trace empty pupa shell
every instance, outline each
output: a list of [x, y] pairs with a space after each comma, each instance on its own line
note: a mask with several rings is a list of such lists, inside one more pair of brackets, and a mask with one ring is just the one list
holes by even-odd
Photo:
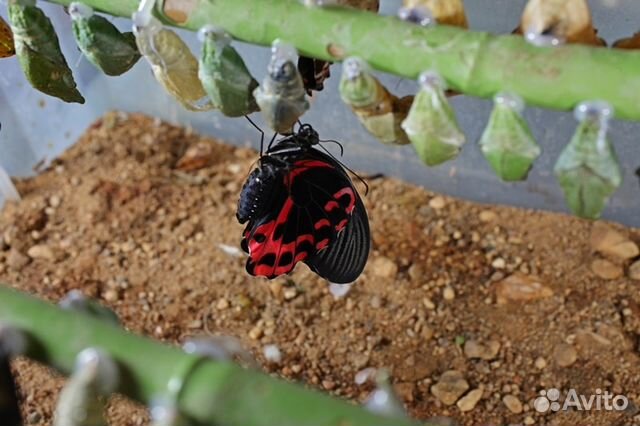
[[415, 96], [407, 117], [403, 122], [402, 126], [421, 160], [429, 166], [434, 166], [450, 160], [457, 156], [466, 140], [464, 133], [459, 128], [454, 112], [449, 103], [444, 92], [444, 83], [438, 75], [432, 72], [426, 72], [420, 75], [421, 90]]
[[72, 21], [73, 33], [79, 48], [91, 63], [108, 75], [113, 76], [118, 76], [129, 70], [139, 59], [141, 55], [137, 50], [135, 38], [132, 32], [121, 33], [110, 21], [100, 15], [95, 15], [90, 7], [83, 4], [74, 2], [69, 7], [69, 11]]
[[593, 27], [590, 10], [586, 0], [529, 0], [523, 12], [519, 32], [523, 33], [528, 40], [535, 44], [542, 45], [556, 45], [562, 43], [578, 43], [605, 46], [605, 42], [597, 36], [597, 32]]
[[184, 42], [174, 31], [164, 28], [160, 22], [152, 16], [147, 16], [143, 13], [137, 12], [133, 14], [134, 24], [134, 33], [139, 51], [147, 60], [151, 66], [154, 75], [157, 80], [165, 89], [169, 93], [188, 110], [195, 111], [206, 111], [214, 108], [207, 95], [198, 76], [198, 61]]
[[464, 28], [468, 27], [466, 15], [462, 0], [404, 0], [402, 10], [406, 13], [412, 10], [422, 10], [433, 18], [438, 24], [456, 26]]
[[370, 72], [367, 65], [360, 58], [352, 57], [345, 60], [339, 88], [342, 100], [351, 108], [365, 128], [382, 143], [389, 144], [408, 144], [409, 140], [401, 127], [401, 123], [407, 115], [412, 98], [408, 97], [400, 99], [390, 93]]
[[7, 24], [0, 15], [0, 58], [4, 58], [12, 56], [15, 54], [15, 49], [12, 31], [11, 30], [8, 24]]
[[522, 100], [516, 94], [497, 94], [494, 100], [494, 107], [486, 127], [479, 142], [483, 154], [495, 172], [502, 180], [509, 181], [525, 180], [535, 159], [540, 155], [541, 151], [521, 113], [523, 106]]
[[66, 102], [85, 103], [84, 99], [77, 89], [72, 73], [61, 51], [57, 35], [51, 22], [40, 9], [36, 7], [34, 1], [26, 0], [9, 0], [8, 12], [17, 55], [22, 69], [27, 79], [34, 88], [46, 94], [59, 98]]
[[214, 105], [225, 115], [231, 117], [243, 116], [258, 111], [258, 107], [253, 96], [253, 92], [258, 85], [257, 81], [252, 77], [243, 60], [236, 50], [230, 45], [231, 39], [229, 35], [213, 27], [204, 27], [199, 31], [199, 36], [203, 42], [202, 51], [199, 63], [199, 78], [206, 92]]
[[295, 63], [295, 48], [276, 39], [272, 47], [272, 55], [267, 74], [261, 85], [254, 90], [255, 99], [267, 124], [276, 132], [285, 134], [291, 132], [293, 126], [302, 114], [310, 107], [306, 98], [303, 81]]
[[576, 109], [576, 116], [580, 121], [575, 133], [569, 144], [562, 152], [555, 165], [554, 172], [564, 192], [566, 201], [573, 213], [584, 218], [595, 219], [599, 218], [609, 198], [621, 184], [622, 176], [619, 164], [613, 147], [606, 135], [608, 118], [612, 115], [612, 109], [608, 104], [601, 102], [581, 103]]

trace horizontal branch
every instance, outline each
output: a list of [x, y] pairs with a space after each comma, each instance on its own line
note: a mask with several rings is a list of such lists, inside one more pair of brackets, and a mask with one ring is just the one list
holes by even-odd
[[[208, 361], [193, 364], [194, 355], [188, 355], [177, 348], [161, 344], [150, 339], [131, 334], [112, 324], [86, 315], [67, 311], [4, 286], [0, 285], [0, 323], [16, 327], [27, 333], [30, 339], [27, 356], [57, 369], [66, 374], [71, 373], [77, 353], [88, 347], [97, 347], [109, 353], [121, 368], [122, 374], [118, 392], [145, 404], [167, 392], [169, 381], [180, 373], [191, 372], [186, 378], [178, 403], [182, 413], [200, 424], [234, 426], [361, 426], [416, 426], [414, 422], [408, 419], [379, 416], [342, 400], [277, 379], [256, 371], [244, 369], [232, 363]], [[190, 365], [197, 366], [189, 371]]]
[[[236, 38], [253, 44], [268, 45], [277, 38], [290, 42], [305, 55], [337, 62], [351, 55], [360, 56], [375, 69], [415, 80], [422, 71], [432, 69], [438, 71], [451, 88], [469, 95], [488, 98], [501, 91], [514, 91], [530, 105], [559, 110], [570, 110], [582, 100], [605, 100], [614, 107], [616, 118], [640, 120], [640, 103], [636, 100], [640, 89], [640, 52], [576, 45], [543, 48], [534, 46], [517, 36], [505, 35], [500, 36], [443, 26], [425, 28], [368, 12], [341, 7], [310, 8], [294, 0], [165, 0], [165, 2], [193, 8], [183, 24], [172, 22], [165, 16], [159, 16], [163, 21], [179, 27], [196, 30], [207, 24], [220, 25]], [[83, 0], [95, 9], [112, 15], [130, 17], [138, 5], [138, 0]], [[71, 0], [48, 0], [68, 6]]]

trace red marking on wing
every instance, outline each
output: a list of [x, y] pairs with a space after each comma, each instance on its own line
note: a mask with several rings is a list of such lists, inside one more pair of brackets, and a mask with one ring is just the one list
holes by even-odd
[[340, 231], [345, 228], [348, 222], [348, 220], [347, 219], [343, 219], [335, 226], [336, 231]]
[[318, 160], [299, 160], [294, 163], [294, 166], [287, 176], [285, 176], [285, 185], [290, 187], [296, 177], [301, 174], [312, 168], [335, 168], [328, 163]]
[[328, 219], [322, 219], [320, 220], [314, 224], [314, 228], [317, 230], [322, 229], [320, 228], [327, 226], [328, 228], [331, 224]]
[[339, 203], [334, 200], [329, 200], [325, 205], [325, 207], [324, 207], [327, 212], [331, 212], [333, 210], [337, 208], [339, 208]]
[[355, 193], [351, 187], [345, 187], [334, 194], [335, 199], [341, 199], [344, 195], [348, 196], [349, 200], [347, 206], [345, 209], [348, 214], [352, 213], [355, 207], [356, 201]]
[[329, 244], [329, 239], [325, 238], [316, 244], [316, 246], [315, 246], [318, 251], [323, 249], [327, 247]]

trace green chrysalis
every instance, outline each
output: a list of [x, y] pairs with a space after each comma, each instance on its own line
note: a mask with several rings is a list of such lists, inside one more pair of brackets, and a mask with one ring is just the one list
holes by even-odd
[[619, 164], [613, 147], [606, 136], [609, 118], [613, 115], [611, 106], [605, 102], [597, 101], [593, 102], [584, 102], [578, 105], [575, 110], [576, 119], [580, 122], [576, 131], [568, 146], [564, 149], [557, 161], [554, 170], [556, 176], [564, 192], [566, 200], [573, 213], [584, 218], [595, 219], [599, 218], [609, 198], [621, 184], [622, 176]]
[[201, 29], [198, 34], [203, 44], [199, 65], [198, 75], [206, 92], [215, 106], [225, 115], [231, 117], [237, 117], [247, 115], [259, 110], [252, 93], [259, 83], [252, 77], [240, 55], [231, 45], [231, 37], [224, 31], [211, 26], [206, 26]]
[[268, 73], [261, 85], [254, 90], [253, 94], [267, 124], [276, 132], [286, 134], [291, 132], [292, 127], [299, 118], [310, 107], [306, 97], [302, 78], [295, 64], [296, 50], [290, 45], [277, 40], [272, 44], [272, 54], [268, 69]]
[[421, 88], [414, 99], [407, 117], [403, 122], [402, 126], [422, 161], [429, 166], [435, 166], [455, 158], [459, 153], [466, 140], [464, 133], [459, 128], [454, 112], [449, 103], [444, 92], [444, 83], [440, 76], [433, 72], [427, 71], [420, 75], [419, 80]]
[[136, 47], [135, 37], [132, 32], [121, 33], [115, 26], [104, 17], [94, 14], [93, 9], [81, 3], [73, 2], [69, 7], [69, 12], [72, 19], [73, 33], [78, 46], [90, 62], [106, 74], [112, 76], [117, 76], [126, 72], [138, 61], [141, 56]]
[[486, 127], [479, 142], [483, 154], [497, 175], [504, 181], [514, 181], [525, 180], [534, 160], [540, 155], [541, 151], [521, 113], [524, 107], [522, 99], [515, 94], [499, 93], [494, 98], [494, 107]]
[[410, 97], [399, 99], [388, 91], [370, 72], [368, 66], [362, 59], [355, 57], [345, 59], [339, 89], [342, 100], [351, 108], [365, 128], [382, 143], [402, 145], [410, 143], [407, 136], [401, 127], [401, 123], [407, 115], [411, 99]]
[[85, 103], [84, 99], [77, 89], [72, 73], [61, 51], [57, 35], [51, 22], [40, 9], [35, 6], [35, 0], [9, 0], [8, 10], [11, 27], [14, 37], [16, 51], [20, 64], [27, 79], [34, 88], [44, 93], [61, 99], [66, 102]]

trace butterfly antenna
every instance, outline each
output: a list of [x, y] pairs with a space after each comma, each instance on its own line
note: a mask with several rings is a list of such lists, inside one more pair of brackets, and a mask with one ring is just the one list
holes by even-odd
[[[369, 190], [369, 186], [365, 180], [359, 175], [339, 160], [327, 149], [323, 146], [324, 145], [319, 144], [320, 148], [321, 148], [334, 160], [353, 175], [361, 182], [362, 182], [365, 187], [365, 196], [368, 195]], [[340, 147], [342, 148], [341, 144]], [[338, 141], [333, 141], [336, 142]]]
[[260, 156], [264, 155], [263, 154], [264, 138], [265, 135], [263, 130], [252, 120], [250, 118], [248, 115], [243, 116], [249, 121], [254, 128], [256, 128], [261, 135], [260, 144]]

